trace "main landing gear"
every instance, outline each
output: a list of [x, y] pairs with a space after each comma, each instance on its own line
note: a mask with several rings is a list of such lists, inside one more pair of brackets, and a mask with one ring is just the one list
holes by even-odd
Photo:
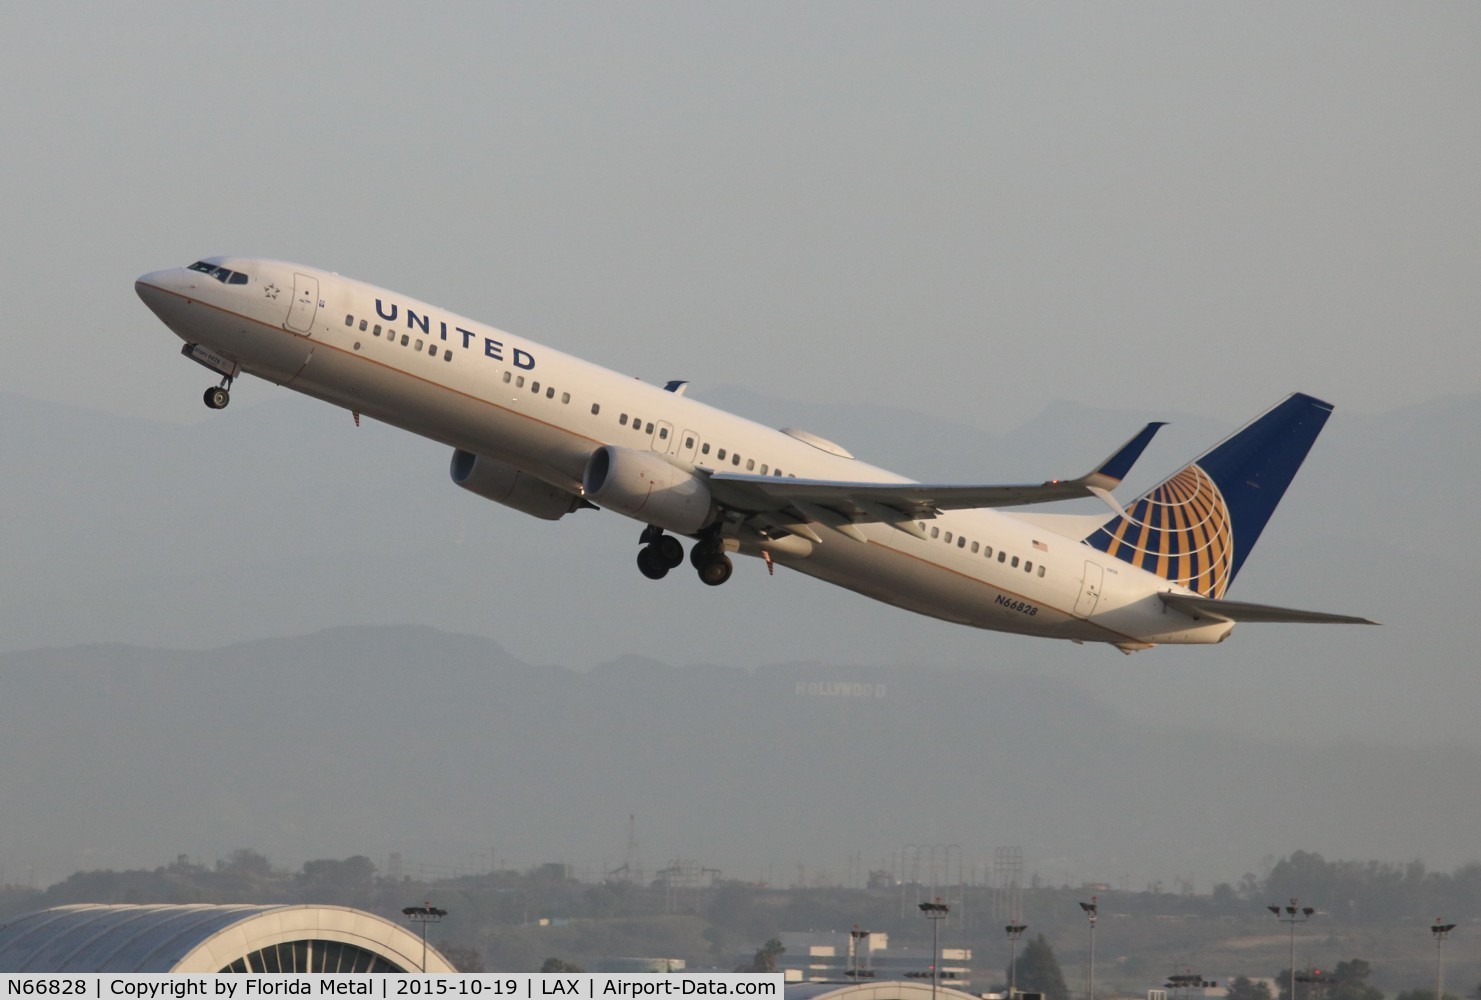
[[225, 377], [219, 385], [206, 388], [203, 397], [203, 402], [209, 408], [215, 410], [224, 409], [230, 402], [230, 386], [232, 381], [231, 377]]
[[645, 543], [637, 558], [637, 563], [640, 570], [647, 578], [656, 580], [664, 577], [672, 569], [683, 563], [684, 555], [682, 543], [676, 538], [650, 526], [644, 531], [640, 540]]
[[702, 540], [694, 545], [690, 554], [690, 561], [697, 571], [701, 581], [710, 586], [719, 586], [728, 581], [733, 573], [733, 563], [720, 546], [718, 537]]
[[[638, 567], [645, 577], [656, 580], [665, 577], [670, 570], [682, 564], [684, 558], [683, 547], [678, 538], [664, 533], [660, 528], [648, 526], [639, 539], [644, 544], [637, 557]], [[706, 534], [692, 547], [689, 558], [704, 583], [711, 586], [717, 586], [726, 582], [732, 576], [733, 564], [720, 545], [718, 534]]]

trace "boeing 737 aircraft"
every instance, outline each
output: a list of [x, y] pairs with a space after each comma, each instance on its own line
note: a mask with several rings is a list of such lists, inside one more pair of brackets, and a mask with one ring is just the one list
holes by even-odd
[[[394, 292], [313, 268], [263, 259], [211, 257], [185, 267], [144, 274], [134, 286], [142, 300], [184, 343], [183, 353], [220, 376], [204, 393], [207, 407], [224, 408], [234, 380], [245, 372], [452, 447], [451, 476], [456, 485], [527, 514], [553, 521], [583, 508], [603, 507], [642, 523], [637, 566], [646, 577], [659, 580], [685, 560], [682, 538], [692, 539], [688, 557], [704, 584], [721, 585], [732, 575], [731, 552], [755, 556], [921, 614], [984, 629], [1116, 646], [1127, 653], [1163, 643], [1220, 643], [1239, 621], [1356, 623], [1367, 619], [1225, 600], [1229, 587], [1333, 408], [1310, 395], [1292, 395], [1125, 508], [1111, 494], [1161, 425], [1151, 423], [1091, 472], [1077, 478], [1019, 485], [922, 484], [861, 462], [841, 446], [800, 429], [773, 430], [687, 397], [683, 381], [656, 387]], [[1097, 515], [1007, 513], [1000, 509], [1095, 496], [1109, 509]]]

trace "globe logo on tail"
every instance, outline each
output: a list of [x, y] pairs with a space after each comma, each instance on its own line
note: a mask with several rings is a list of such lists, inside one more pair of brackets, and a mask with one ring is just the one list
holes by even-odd
[[1196, 464], [1190, 465], [1143, 496], [1127, 509], [1128, 518], [1116, 518], [1104, 525], [1089, 541], [1097, 549], [1207, 597], [1222, 598], [1232, 576], [1233, 542], [1232, 523], [1228, 506], [1214, 481]]

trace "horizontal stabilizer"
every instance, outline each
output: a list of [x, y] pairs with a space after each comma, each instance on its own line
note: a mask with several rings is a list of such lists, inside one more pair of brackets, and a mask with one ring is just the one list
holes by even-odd
[[1380, 624], [1367, 618], [1253, 603], [1222, 600], [1194, 595], [1177, 594], [1168, 592], [1159, 595], [1165, 604], [1198, 620], [1205, 619], [1232, 622], [1360, 624]]

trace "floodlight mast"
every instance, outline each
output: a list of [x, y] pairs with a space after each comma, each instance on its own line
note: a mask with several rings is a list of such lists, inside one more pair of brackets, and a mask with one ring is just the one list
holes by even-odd
[[[1300, 907], [1298, 898], [1292, 897], [1289, 904], [1284, 907], [1273, 905], [1266, 906], [1280, 922], [1290, 924], [1290, 956], [1289, 961], [1290, 989], [1289, 1000], [1296, 1000], [1295, 988], [1296, 978], [1294, 955], [1294, 937], [1296, 924], [1305, 922], [1317, 912], [1312, 907]], [[1282, 917], [1282, 910], [1286, 915]]]
[[1441, 924], [1441, 918], [1437, 917], [1435, 922], [1431, 929], [1437, 945], [1437, 973], [1436, 1000], [1444, 1000], [1443, 944], [1445, 939], [1454, 928], [1455, 924]]
[[425, 974], [427, 965], [427, 924], [440, 922], [441, 918], [447, 914], [446, 910], [431, 906], [429, 899], [421, 906], [410, 906], [402, 909], [402, 913], [410, 921], [421, 925], [422, 952], [421, 965], [421, 971]]
[[850, 931], [850, 947], [851, 953], [848, 972], [852, 980], [857, 984], [860, 974], [860, 952], [861, 944], [869, 938], [871, 932], [855, 924]]
[[1015, 923], [1004, 926], [1010, 942], [1011, 951], [1010, 956], [1010, 985], [1008, 1000], [1016, 1000], [1016, 960], [1019, 942], [1023, 933], [1027, 929], [1027, 925], [1022, 923]]
[[1087, 983], [1087, 1000], [1094, 1000], [1095, 937], [1095, 933], [1098, 913], [1098, 895], [1092, 895], [1090, 903], [1079, 902], [1080, 907], [1088, 917], [1090, 929], [1090, 946], [1089, 965]]
[[946, 918], [950, 910], [949, 905], [942, 902], [939, 896], [932, 901], [917, 904], [919, 909], [925, 917], [932, 922], [932, 964], [931, 971], [932, 993], [932, 1000], [936, 1000], [939, 975], [939, 923]]

